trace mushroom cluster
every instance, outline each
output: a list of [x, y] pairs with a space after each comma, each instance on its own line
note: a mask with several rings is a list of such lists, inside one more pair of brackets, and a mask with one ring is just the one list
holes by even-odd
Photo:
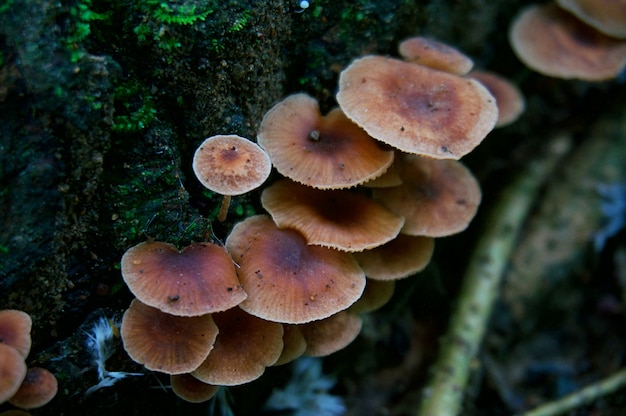
[[487, 87], [468, 74], [474, 63], [455, 49], [426, 38], [412, 38], [399, 46], [405, 60], [376, 56], [358, 58], [341, 73], [336, 107], [323, 116], [315, 99], [301, 92], [287, 97], [270, 109], [261, 120], [256, 143], [235, 135], [215, 136], [204, 141], [194, 154], [193, 171], [204, 186], [227, 197], [248, 192], [266, 181], [273, 165], [280, 176], [262, 191], [260, 203], [267, 213], [251, 216], [234, 225], [223, 245], [206, 242], [192, 244], [181, 250], [165, 242], [147, 241], [130, 248], [122, 257], [121, 272], [135, 298], [122, 319], [121, 336], [129, 357], [151, 370], [170, 374], [173, 391], [183, 399], [196, 402], [211, 398], [218, 386], [240, 385], [259, 378], [267, 367], [287, 363], [302, 355], [324, 356], [344, 348], [358, 336], [362, 323], [361, 315], [381, 307], [392, 297], [395, 281], [425, 269], [434, 250], [434, 239], [463, 231], [475, 214], [481, 199], [479, 184], [458, 159], [473, 150], [498, 123], [499, 106]]
[[25, 409], [32, 409], [42, 407], [53, 399], [58, 389], [57, 379], [51, 372], [43, 368], [36, 367], [28, 368], [25, 361], [31, 349], [31, 335], [32, 319], [27, 313], [17, 310], [0, 310], [0, 404], [7, 401], [18, 408]]
[[523, 9], [514, 20], [509, 31], [509, 40], [513, 49], [521, 61], [530, 68], [545, 75], [559, 78], [592, 81], [601, 81], [617, 77], [626, 67], [626, 2], [609, 0], [559, 0], [540, 5], [530, 5]]

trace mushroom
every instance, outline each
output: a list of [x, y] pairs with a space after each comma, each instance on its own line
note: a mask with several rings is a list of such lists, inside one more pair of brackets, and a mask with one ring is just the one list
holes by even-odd
[[0, 343], [0, 404], [11, 398], [18, 390], [27, 373], [27, 369], [24, 358], [18, 350], [4, 343]]
[[343, 190], [323, 191], [300, 185], [284, 178], [264, 190], [261, 197], [262, 206], [268, 211], [277, 225], [282, 228], [292, 228], [302, 233], [309, 244], [333, 248], [343, 251], [356, 252], [382, 245], [396, 237], [404, 223], [404, 218], [391, 212], [362, 194]]
[[214, 314], [214, 320], [219, 329], [219, 334], [215, 343], [214, 348], [206, 359], [191, 375], [206, 383], [225, 386], [240, 385], [258, 379], [264, 372], [266, 367], [273, 365], [278, 359], [283, 349], [283, 328], [282, 324], [261, 319], [245, 312], [238, 307], [227, 311]]
[[208, 243], [195, 243], [179, 251], [171, 244], [155, 241], [149, 241], [138, 244], [126, 251], [121, 260], [121, 270], [124, 280], [133, 294], [144, 303], [169, 314], [181, 316], [195, 316], [222, 311], [234, 307], [246, 298], [246, 294], [239, 282], [232, 259], [224, 247], [216, 244]]
[[401, 162], [401, 176], [403, 181], [402, 185], [396, 187], [374, 189], [372, 197], [391, 211], [407, 218], [400, 233], [418, 236], [441, 237], [457, 233], [465, 229], [476, 213], [481, 199], [481, 191], [478, 183], [472, 174], [461, 162], [453, 160], [441, 160], [406, 154]]
[[588, 26], [552, 3], [541, 5], [531, 5], [522, 10], [513, 21], [509, 31], [509, 41], [518, 58], [528, 67], [544, 75], [566, 79], [579, 79], [589, 81], [600, 81], [610, 79], [619, 75], [626, 65], [626, 41], [611, 38]]
[[9, 401], [14, 406], [24, 409], [32, 409], [41, 407], [47, 404], [56, 396], [58, 389], [58, 383], [56, 378], [51, 372], [46, 369], [37, 367], [33, 367], [28, 369], [25, 377], [18, 390]]
[[345, 310], [321, 320], [308, 323], [301, 325], [300, 329], [306, 341], [306, 346], [305, 355], [319, 357], [329, 355], [344, 348], [352, 342], [359, 335], [362, 325], [362, 318], [355, 314]]
[[277, 104], [266, 113], [260, 126], [257, 139], [260, 146], [266, 150], [279, 173], [299, 183], [321, 189], [349, 188], [377, 177], [384, 173], [393, 161], [393, 151], [384, 150], [363, 130], [346, 117], [340, 109], [334, 109], [325, 116], [321, 115], [317, 101], [308, 95], [300, 93], [289, 96]]
[[32, 320], [29, 314], [19, 310], [8, 309], [4, 310], [0, 310], [0, 342], [10, 346], [17, 350], [25, 360], [31, 350], [31, 334]]
[[205, 360], [212, 348], [218, 333], [218, 329], [210, 314], [191, 317], [173, 316], [143, 303], [135, 298], [128, 309], [124, 314], [121, 327], [121, 333], [124, 349], [133, 360], [144, 365], [147, 369], [170, 374], [177, 374], [188, 373], [194, 370]]
[[367, 56], [356, 60], [341, 72], [337, 100], [344, 113], [373, 137], [404, 152], [445, 159], [458, 159], [473, 150], [493, 128], [497, 119], [497, 108], [494, 97], [477, 81], [395, 59], [377, 56]]
[[430, 38], [420, 36], [416, 36], [402, 41], [399, 45], [398, 52], [406, 61], [418, 64], [457, 75], [465, 75], [473, 68], [473, 61], [460, 51], [446, 44]]
[[353, 253], [355, 258], [365, 273], [368, 278], [378, 280], [395, 280], [404, 278], [414, 274], [424, 269], [431, 259], [434, 249], [434, 240], [432, 237], [416, 236], [401, 234], [388, 243], [376, 248], [358, 253]]
[[325, 318], [347, 308], [359, 298], [365, 285], [365, 276], [351, 254], [318, 246], [308, 245], [306, 239], [296, 230], [278, 228], [268, 215], [256, 215], [236, 224], [226, 241], [227, 248], [239, 266], [238, 275], [248, 294], [248, 298], [239, 305], [245, 311], [263, 319], [284, 323], [303, 323]]
[[556, 0], [557, 5], [573, 14], [586, 24], [611, 37], [623, 39], [626, 38], [626, 2], [623, 0]]
[[385, 305], [392, 297], [394, 293], [396, 284], [394, 280], [383, 281], [367, 278], [367, 281], [365, 289], [361, 298], [348, 309], [349, 312], [357, 314], [369, 313], [378, 309]]
[[220, 386], [213, 385], [205, 383], [192, 376], [191, 374], [179, 374], [177, 375], [170, 375], [170, 379], [172, 390], [177, 396], [186, 401], [192, 403], [201, 403], [209, 400], [219, 391]]
[[306, 341], [300, 329], [300, 325], [283, 324], [284, 335], [283, 336], [283, 349], [279, 358], [273, 365], [276, 366], [288, 363], [303, 355], [306, 349]]
[[491, 94], [495, 97], [498, 110], [498, 118], [495, 127], [502, 127], [510, 124], [517, 120], [523, 112], [525, 108], [525, 101], [521, 92], [513, 83], [501, 76], [491, 72], [482, 70], [477, 70], [469, 73], [468, 77], [476, 80], [483, 84]]
[[223, 195], [223, 201], [217, 217], [219, 221], [224, 221], [230, 204], [231, 196], [241, 195], [259, 187], [268, 178], [271, 171], [271, 162], [267, 153], [256, 144], [245, 138], [235, 135], [217, 135], [208, 138], [199, 146], [194, 155], [192, 164], [193, 170], [201, 184], [210, 190]]

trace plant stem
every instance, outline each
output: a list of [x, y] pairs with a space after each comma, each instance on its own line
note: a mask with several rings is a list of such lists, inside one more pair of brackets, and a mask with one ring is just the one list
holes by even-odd
[[466, 385], [488, 322], [492, 307], [497, 296], [503, 272], [508, 262], [520, 229], [531, 208], [540, 187], [570, 146], [569, 138], [557, 137], [552, 142], [546, 154], [530, 163], [522, 174], [505, 189], [486, 221], [486, 227], [481, 235], [466, 271], [455, 309], [451, 317], [447, 334], [443, 337], [438, 358], [434, 365], [432, 377], [424, 392], [424, 397], [417, 414], [421, 416], [450, 416], [459, 414]]

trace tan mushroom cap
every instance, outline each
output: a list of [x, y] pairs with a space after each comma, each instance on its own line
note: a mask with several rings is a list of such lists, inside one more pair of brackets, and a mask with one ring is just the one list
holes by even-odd
[[562, 8], [573, 14], [583, 22], [608, 36], [622, 39], [626, 38], [626, 1], [622, 0], [556, 0], [556, 3]]
[[36, 367], [28, 369], [25, 377], [20, 387], [13, 397], [8, 401], [15, 406], [24, 409], [32, 409], [41, 407], [47, 404], [56, 396], [58, 389], [58, 383], [56, 377], [47, 369]]
[[322, 191], [301, 185], [286, 179], [277, 182], [264, 190], [261, 197], [262, 206], [268, 211], [279, 228], [292, 228], [302, 233], [309, 244], [333, 248], [343, 251], [355, 252], [379, 246], [395, 238], [404, 224], [404, 219], [362, 194], [343, 190]]
[[362, 319], [356, 314], [346, 311], [342, 311], [334, 315], [319, 321], [312, 322], [301, 325], [300, 329], [306, 341], [306, 346], [305, 355], [317, 357], [326, 356], [338, 351], [344, 348], [352, 342], [359, 335], [362, 325]]
[[147, 369], [170, 374], [179, 374], [188, 373], [196, 369], [206, 358], [213, 347], [218, 331], [211, 315], [188, 317], [176, 316], [164, 313], [157, 309], [144, 304], [135, 298], [129, 308], [124, 314], [121, 327], [121, 335], [124, 347], [129, 356], [135, 361], [144, 365]]
[[122, 257], [121, 266], [122, 275], [132, 293], [144, 303], [169, 314], [181, 316], [196, 316], [230, 309], [245, 299], [246, 295], [238, 280], [232, 259], [224, 247], [210, 243], [196, 243], [179, 250], [171, 244], [154, 241], [148, 241], [130, 248]]
[[249, 140], [236, 135], [217, 135], [208, 138], [199, 146], [194, 155], [192, 166], [195, 174], [203, 186], [222, 195], [241, 195], [259, 187], [268, 178], [271, 171], [271, 162], [267, 153], [256, 144]]
[[520, 90], [511, 82], [505, 78], [497, 74], [487, 71], [473, 71], [468, 74], [469, 77], [478, 81], [486, 87], [495, 98], [498, 109], [498, 118], [495, 127], [503, 127], [516, 121], [523, 112], [525, 108], [525, 100]]
[[426, 37], [416, 36], [405, 40], [400, 43], [398, 49], [399, 54], [407, 61], [457, 75], [466, 75], [473, 67], [473, 60], [455, 48], [436, 40]]
[[317, 246], [308, 245], [305, 238], [295, 230], [278, 228], [268, 215], [259, 215], [250, 217], [236, 225], [227, 239], [226, 246], [239, 266], [238, 275], [249, 297], [239, 305], [244, 310], [263, 319], [285, 323], [303, 323], [325, 318], [339, 311], [347, 308], [359, 298], [365, 285], [365, 276], [351, 254]]
[[0, 343], [0, 404], [8, 400], [16, 393], [25, 377], [27, 372], [27, 367], [25, 363], [24, 358], [16, 349], [6, 344]]
[[31, 337], [32, 320], [29, 314], [19, 310], [8, 309], [4, 310], [0, 310], [0, 342], [8, 345], [14, 348], [22, 355], [23, 359], [27, 357], [30, 351], [32, 342]]
[[300, 329], [300, 325], [283, 324], [284, 333], [283, 338], [283, 350], [278, 360], [274, 364], [274, 366], [282, 365], [290, 362], [298, 358], [303, 355], [306, 349], [306, 341]]
[[434, 249], [434, 241], [433, 237], [415, 236], [400, 234], [397, 238], [382, 246], [373, 249], [358, 253], [354, 253], [355, 258], [365, 273], [368, 278], [378, 280], [395, 280], [405, 278], [423, 270], [429, 262], [432, 256]]
[[376, 56], [368, 56], [356, 60], [340, 74], [339, 89], [336, 99], [345, 114], [369, 133], [372, 137], [404, 152], [445, 159], [459, 159], [477, 146], [493, 128], [497, 119], [497, 108], [494, 97], [477, 81], [395, 59]]
[[279, 323], [267, 321], [249, 314], [237, 307], [224, 312], [214, 314], [214, 319], [219, 329], [219, 333], [213, 349], [207, 358], [191, 375], [206, 383], [227, 386], [240, 385], [255, 380], [261, 376], [267, 367], [273, 365], [278, 359], [283, 349], [283, 326]]
[[452, 160], [440, 160], [412, 155], [406, 155], [402, 162], [402, 172], [403, 184], [397, 187], [374, 189], [372, 197], [393, 212], [406, 218], [404, 226], [400, 233], [419, 236], [441, 237], [457, 233], [464, 230], [476, 214], [481, 198], [481, 191], [478, 183], [472, 174], [461, 162]]
[[393, 161], [393, 151], [384, 150], [363, 130], [346, 117], [340, 109], [334, 109], [325, 116], [321, 116], [317, 100], [305, 94], [295, 94], [286, 98], [267, 112], [260, 126], [257, 139], [260, 146], [266, 150], [279, 173], [299, 183], [321, 189], [335, 189], [352, 187], [382, 175]]
[[170, 375], [170, 379], [172, 390], [177, 396], [186, 401], [192, 403], [201, 403], [210, 400], [219, 390], [220, 386], [213, 385], [205, 383], [192, 376], [191, 374], [180, 374], [178, 375]]
[[389, 280], [385, 281], [368, 278], [365, 289], [361, 298], [348, 309], [349, 312], [357, 314], [368, 313], [377, 310], [386, 304], [393, 296], [395, 289], [395, 280]]
[[509, 30], [509, 41], [518, 58], [528, 67], [542, 74], [553, 77], [567, 79], [578, 79], [590, 81], [600, 81], [617, 77], [626, 65], [626, 41], [611, 38], [586, 25], [554, 4], [529, 5], [518, 14]]

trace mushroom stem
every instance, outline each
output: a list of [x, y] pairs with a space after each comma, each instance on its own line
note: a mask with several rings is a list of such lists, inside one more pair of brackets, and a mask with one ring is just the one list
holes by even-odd
[[479, 349], [493, 305], [497, 297], [503, 273], [507, 265], [520, 229], [542, 184], [571, 145], [569, 137], [557, 137], [553, 142], [549, 152], [528, 167], [522, 175], [506, 188], [486, 222], [487, 226], [478, 242], [465, 274], [456, 307], [452, 314], [447, 332], [442, 339], [442, 345], [433, 368], [431, 380], [424, 390], [426, 394], [416, 414], [423, 415], [451, 416], [459, 414], [470, 371]]
[[224, 195], [222, 201], [222, 205], [221, 203], [220, 209], [217, 215], [217, 219], [221, 222], [224, 222], [226, 219], [231, 200], [231, 196], [229, 195]]

